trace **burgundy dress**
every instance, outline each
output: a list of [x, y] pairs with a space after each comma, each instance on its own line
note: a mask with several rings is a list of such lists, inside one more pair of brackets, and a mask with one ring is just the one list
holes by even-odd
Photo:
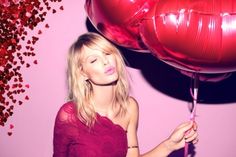
[[75, 104], [72, 102], [68, 102], [61, 107], [57, 115], [55, 123], [54, 132], [53, 147], [54, 145], [53, 152], [53, 157], [125, 157], [127, 152], [127, 135], [125, 130], [119, 125], [114, 124], [111, 120], [106, 117], [97, 114], [97, 121], [94, 126], [90, 129], [86, 126], [77, 118], [76, 113]]

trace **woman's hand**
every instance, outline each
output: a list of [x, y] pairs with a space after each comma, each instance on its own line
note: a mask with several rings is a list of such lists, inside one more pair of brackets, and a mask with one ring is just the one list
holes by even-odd
[[190, 142], [194, 144], [196, 144], [198, 141], [197, 124], [193, 121], [189, 121], [191, 122], [186, 122], [179, 125], [173, 132], [166, 141], [166, 145], [171, 152], [179, 149], [184, 147], [185, 146], [185, 142]]

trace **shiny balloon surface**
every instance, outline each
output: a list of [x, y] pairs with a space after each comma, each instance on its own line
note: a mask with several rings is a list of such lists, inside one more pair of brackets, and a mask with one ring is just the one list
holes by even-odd
[[174, 0], [161, 0], [151, 8], [140, 26], [140, 33], [143, 41], [156, 57], [173, 66], [179, 69], [193, 72], [204, 73], [222, 73], [231, 72], [236, 70], [236, 1], [230, 0]]
[[88, 17], [97, 30], [106, 37], [115, 43], [126, 48], [142, 52], [149, 52], [148, 48], [145, 45], [142, 41], [139, 32], [139, 25], [144, 16], [149, 10], [158, 0], [86, 0], [85, 7]]

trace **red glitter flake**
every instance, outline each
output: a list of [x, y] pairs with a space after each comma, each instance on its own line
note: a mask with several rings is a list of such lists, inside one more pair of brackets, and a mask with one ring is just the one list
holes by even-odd
[[49, 28], [49, 25], [47, 24], [46, 23], [45, 28]]
[[40, 29], [38, 32], [39, 35], [43, 33], [42, 32]]
[[39, 7], [39, 11], [43, 11], [44, 8], [43, 7]]
[[27, 44], [31, 44], [31, 41], [29, 40], [28, 39]]
[[38, 64], [38, 61], [37, 60], [33, 60], [35, 61], [32, 63], [37, 64]]
[[29, 100], [29, 96], [25, 96], [25, 100]]
[[8, 132], [8, 136], [11, 136], [12, 134], [12, 132]]
[[25, 40], [25, 36], [23, 36], [20, 38], [24, 41]]
[[57, 12], [56, 11], [54, 8], [52, 11], [53, 14]]
[[18, 47], [15, 49], [20, 50], [21, 50], [22, 46], [20, 45], [15, 45]]
[[29, 68], [30, 66], [29, 62], [28, 64], [27, 62], [26, 67]]
[[13, 129], [14, 127], [13, 123], [12, 125], [11, 123], [9, 126], [10, 129]]
[[24, 103], [22, 101], [18, 101], [18, 104], [21, 105]]
[[59, 6], [61, 7], [58, 9], [63, 10], [64, 10], [64, 7], [63, 6]]
[[37, 37], [33, 36], [32, 39], [32, 44], [34, 44], [40, 39]]
[[30, 48], [30, 46], [25, 46], [25, 47], [28, 51]]
[[51, 10], [51, 7], [47, 7], [47, 10]]
[[[0, 40], [0, 125], [4, 127], [9, 117], [13, 115], [13, 108], [16, 103], [22, 105], [24, 101], [18, 100], [17, 96], [25, 92], [25, 88], [29, 88], [28, 84], [24, 86], [21, 84], [25, 84], [23, 75], [21, 73], [21, 69], [26, 67], [30, 67], [30, 63], [26, 63], [26, 57], [30, 58], [35, 56], [34, 47], [35, 43], [40, 39], [36, 36], [31, 36], [30, 29], [33, 30], [37, 27], [38, 24], [43, 22], [48, 12], [48, 9], [55, 13], [56, 10], [51, 7], [50, 4], [62, 1], [60, 0], [0, 0]], [[33, 59], [33, 63], [37, 65], [37, 60]], [[38, 35], [43, 33], [40, 29], [37, 34]], [[25, 100], [29, 100], [29, 96], [25, 96]], [[13, 132], [8, 132], [8, 135], [11, 136]], [[63, 11], [63, 5], [59, 8]], [[44, 27], [49, 28], [48, 23]], [[11, 123], [10, 128], [15, 127]], [[24, 41], [26, 40], [31, 38], [31, 40]], [[27, 50], [27, 52], [24, 51]]]

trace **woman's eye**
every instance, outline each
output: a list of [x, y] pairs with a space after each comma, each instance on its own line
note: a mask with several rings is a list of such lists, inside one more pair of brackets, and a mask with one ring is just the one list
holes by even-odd
[[94, 59], [89, 62], [92, 63], [93, 63], [97, 61], [97, 59]]
[[111, 53], [105, 53], [105, 55], [111, 55]]

